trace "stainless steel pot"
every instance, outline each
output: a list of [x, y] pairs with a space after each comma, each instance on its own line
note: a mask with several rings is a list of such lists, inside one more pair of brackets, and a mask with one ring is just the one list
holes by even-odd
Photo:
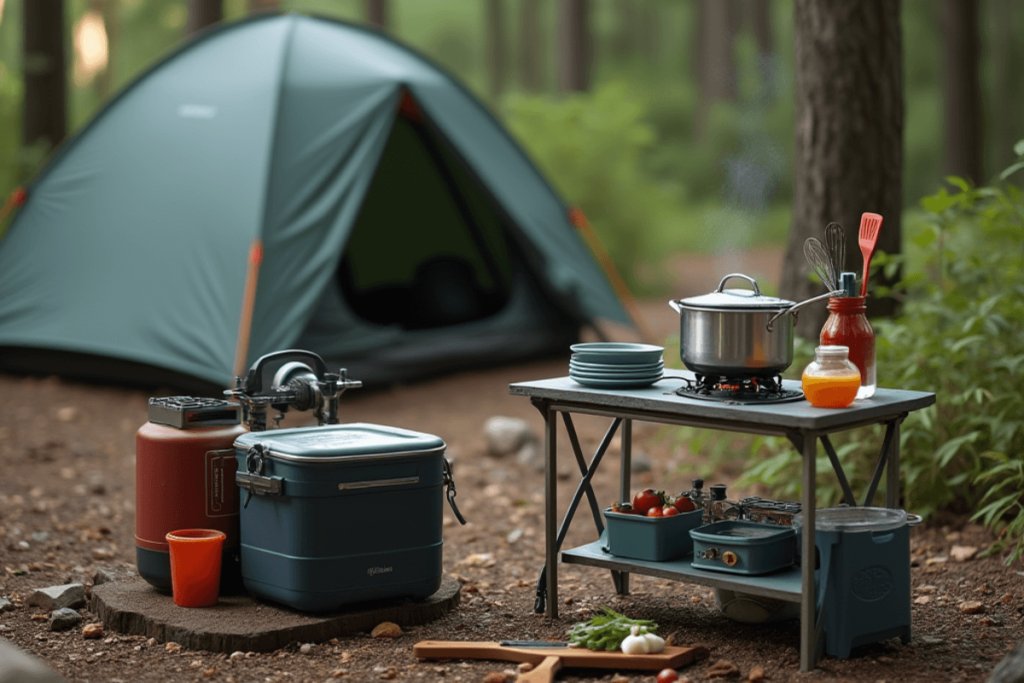
[[[787, 369], [793, 361], [793, 340], [796, 311], [805, 305], [838, 294], [834, 291], [799, 303], [763, 295], [754, 279], [743, 274], [735, 273], [724, 277], [714, 292], [700, 296], [670, 301], [669, 305], [680, 314], [680, 357], [685, 366], [693, 372], [710, 376], [775, 376]], [[726, 281], [738, 277], [750, 283], [752, 289], [725, 289]]]

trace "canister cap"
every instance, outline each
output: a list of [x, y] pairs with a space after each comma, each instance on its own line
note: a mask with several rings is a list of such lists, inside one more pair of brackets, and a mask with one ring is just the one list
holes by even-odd
[[336, 460], [363, 456], [408, 454], [439, 451], [445, 449], [445, 442], [436, 436], [394, 427], [363, 423], [298, 428], [244, 433], [233, 442], [236, 448], [247, 449], [258, 442], [267, 448], [270, 458], [307, 461], [320, 460]]
[[[908, 516], [904, 510], [896, 509], [869, 507], [850, 507], [827, 508], [816, 510], [814, 514], [815, 524], [815, 529], [820, 531], [873, 532], [889, 530], [901, 527], [908, 523]], [[792, 522], [793, 526], [802, 527], [803, 513], [794, 516]]]
[[183, 429], [240, 424], [239, 404], [219, 399], [183, 396], [173, 397], [154, 397], [149, 399], [148, 418], [150, 422]]

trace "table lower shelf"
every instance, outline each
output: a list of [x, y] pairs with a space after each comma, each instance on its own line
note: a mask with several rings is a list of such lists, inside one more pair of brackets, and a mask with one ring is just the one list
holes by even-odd
[[692, 555], [669, 561], [650, 561], [619, 557], [603, 551], [604, 541], [600, 539], [591, 543], [561, 552], [562, 563], [593, 566], [630, 573], [653, 576], [683, 582], [733, 590], [745, 593], [778, 599], [783, 601], [800, 603], [802, 583], [801, 568], [796, 566], [759, 576], [750, 576], [696, 569], [691, 566]]

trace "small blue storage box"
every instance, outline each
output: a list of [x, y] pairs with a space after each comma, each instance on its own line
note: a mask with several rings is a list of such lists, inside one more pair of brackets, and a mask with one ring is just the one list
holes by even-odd
[[704, 569], [742, 575], [758, 575], [770, 573], [793, 565], [796, 557], [796, 532], [792, 527], [737, 520], [721, 520], [690, 531], [693, 542], [694, 558], [690, 566], [699, 569]]
[[603, 511], [607, 524], [606, 538], [609, 552], [614, 555], [627, 558], [654, 561], [665, 561], [691, 554], [693, 547], [693, 543], [689, 533], [691, 529], [701, 525], [704, 510], [696, 510], [668, 517], [648, 517], [637, 514], [617, 513], [608, 508]]
[[244, 433], [234, 442], [242, 507], [240, 511], [241, 570], [245, 588], [254, 595], [305, 611], [330, 611], [347, 604], [394, 597], [426, 598], [439, 590], [442, 574], [442, 515], [445, 444], [439, 437], [387, 426], [355, 423], [338, 425]]

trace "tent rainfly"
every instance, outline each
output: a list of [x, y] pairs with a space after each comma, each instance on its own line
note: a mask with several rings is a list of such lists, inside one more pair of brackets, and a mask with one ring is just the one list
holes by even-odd
[[418, 54], [375, 31], [334, 20], [290, 14], [258, 17], [213, 29], [166, 58], [112, 100], [83, 130], [61, 148], [34, 182], [0, 245], [0, 369], [197, 390], [229, 387], [236, 372], [266, 353], [287, 348], [309, 349], [368, 386], [563, 352], [597, 317], [630, 325], [623, 307], [570, 219], [567, 207], [491, 113], [450, 75]]

